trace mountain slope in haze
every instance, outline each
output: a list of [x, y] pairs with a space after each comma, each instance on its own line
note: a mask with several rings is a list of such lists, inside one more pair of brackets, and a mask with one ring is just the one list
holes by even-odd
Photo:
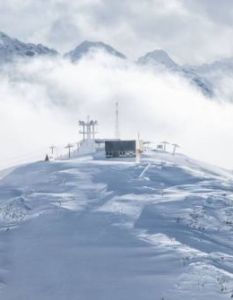
[[171, 299], [176, 300], [186, 299], [195, 300], [223, 300], [233, 298], [233, 197], [233, 176], [231, 172], [200, 163], [180, 154], [174, 155], [168, 153], [148, 152], [139, 163], [125, 160], [107, 160], [90, 156], [64, 161], [40, 162], [21, 166], [4, 175], [0, 182], [0, 275], [0, 298], [6, 300], [20, 299], [47, 300], [82, 299], [89, 300], [118, 299], [151, 300]]
[[[231, 88], [232, 84], [231, 80], [233, 71], [233, 59], [231, 58], [219, 60], [211, 64], [205, 64], [198, 66], [184, 66], [177, 64], [164, 50], [155, 50], [148, 53], [138, 59], [137, 62], [140, 65], [144, 65], [149, 66], [159, 71], [167, 71], [178, 75], [187, 80], [205, 95], [209, 97], [218, 96], [228, 101], [232, 101], [233, 100]], [[46, 56], [54, 56], [59, 55], [57, 51], [49, 48], [40, 44], [36, 45], [32, 43], [24, 43], [5, 34], [0, 31], [0, 64], [13, 61], [18, 58], [28, 58]], [[83, 57], [91, 53], [102, 51], [108, 54], [121, 59], [126, 59], [126, 56], [109, 45], [102, 42], [98, 42], [84, 41], [78, 46], [64, 55], [67, 58], [74, 62], [78, 61]]]
[[151, 52], [149, 52], [143, 56], [138, 58], [137, 63], [141, 65], [144, 65], [151, 66], [156, 69], [161, 70], [167, 70], [167, 71], [176, 73], [184, 78], [188, 80], [193, 84], [199, 89], [206, 95], [210, 97], [212, 97], [214, 94], [213, 88], [211, 84], [208, 80], [207, 78], [204, 78], [193, 70], [179, 65], [171, 59], [169, 55], [163, 50], [155, 50]]
[[22, 57], [29, 58], [39, 56], [53, 56], [58, 54], [58, 52], [57, 51], [46, 47], [40, 44], [36, 45], [31, 43], [24, 43], [16, 39], [14, 39], [10, 37], [4, 33], [0, 32], [0, 62], [8, 62], [13, 60], [16, 58]]
[[215, 90], [215, 92], [219, 97], [228, 101], [233, 102], [233, 93], [232, 89], [233, 77], [233, 57], [228, 57], [230, 58], [226, 58], [218, 60], [208, 64], [204, 64], [197, 66], [190, 66], [189, 68], [193, 70], [196, 73], [200, 74], [201, 77], [206, 79], [211, 82]]
[[64, 55], [65, 57], [71, 59], [72, 62], [75, 62], [79, 60], [86, 55], [93, 51], [99, 51], [97, 50], [103, 51], [109, 54], [117, 57], [123, 59], [127, 58], [126, 57], [125, 55], [116, 50], [112, 47], [102, 42], [98, 42], [84, 41], [78, 46], [76, 48], [69, 52]]
[[156, 67], [164, 67], [168, 69], [176, 70], [176, 69], [180, 67], [174, 62], [164, 50], [158, 49], [160, 50], [155, 50], [151, 52], [149, 52], [143, 56], [139, 58], [138, 58], [137, 62], [144, 65], [149, 64], [153, 65]]
[[233, 73], [233, 57], [229, 57], [229, 58], [220, 59], [208, 64], [204, 64], [196, 66], [190, 66], [193, 70], [201, 74], [208, 74], [216, 72], [224, 72]]

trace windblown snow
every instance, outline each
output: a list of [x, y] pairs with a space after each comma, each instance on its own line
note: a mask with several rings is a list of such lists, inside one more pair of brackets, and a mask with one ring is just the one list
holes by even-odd
[[139, 165], [133, 161], [103, 160], [89, 157], [67, 161], [40, 162], [22, 166], [3, 174], [0, 183], [0, 283], [0, 298], [6, 300], [23, 300], [27, 299], [40, 300], [62, 299], [109, 300], [133, 300], [228, 299], [233, 298], [233, 174], [229, 171], [199, 163], [183, 155], [160, 154], [155, 152], [144, 156]]

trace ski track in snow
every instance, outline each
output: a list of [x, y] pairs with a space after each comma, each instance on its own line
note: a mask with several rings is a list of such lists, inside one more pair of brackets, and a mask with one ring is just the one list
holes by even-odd
[[230, 299], [233, 295], [233, 174], [225, 170], [202, 164], [181, 155], [173, 156], [166, 154], [152, 154], [144, 157], [140, 164], [124, 161], [86, 160], [80, 159], [50, 163], [40, 162], [19, 167], [3, 173], [0, 182], [0, 299], [8, 300], [45, 299], [83, 299], [87, 300], [122, 299], [168, 300], [193, 299]]

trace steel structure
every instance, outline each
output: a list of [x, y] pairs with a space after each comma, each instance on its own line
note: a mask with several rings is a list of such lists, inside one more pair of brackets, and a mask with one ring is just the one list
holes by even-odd
[[98, 124], [99, 123], [95, 120], [90, 120], [88, 116], [87, 121], [79, 121], [79, 123], [80, 131], [79, 131], [82, 136], [83, 140], [88, 140], [93, 139], [94, 141], [96, 133], [96, 127]]

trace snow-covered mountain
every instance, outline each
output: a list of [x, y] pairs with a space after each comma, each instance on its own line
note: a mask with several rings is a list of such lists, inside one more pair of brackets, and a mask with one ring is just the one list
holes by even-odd
[[46, 55], [52, 56], [58, 54], [57, 51], [46, 47], [40, 44], [36, 45], [31, 43], [24, 43], [16, 39], [14, 39], [5, 34], [1, 32], [0, 33], [0, 63], [12, 61], [13, 59], [21, 57], [32, 57]]
[[146, 64], [154, 65], [156, 67], [164, 67], [168, 69], [176, 70], [176, 69], [180, 67], [174, 62], [164, 50], [155, 50], [153, 51], [148, 53], [138, 59], [138, 63], [141, 64], [145, 65]]
[[81, 43], [81, 44], [71, 51], [65, 54], [65, 57], [70, 59], [74, 62], [79, 60], [84, 56], [88, 54], [93, 51], [99, 51], [97, 50], [103, 51], [109, 54], [117, 57], [123, 59], [127, 58], [126, 57], [125, 55], [119, 52], [112, 47], [102, 42], [97, 42], [85, 41]]
[[0, 182], [0, 295], [3, 300], [29, 299], [38, 300], [44, 299], [55, 300], [73, 299], [98, 300], [108, 299], [161, 300], [179, 300], [184, 299], [197, 300], [221, 300], [233, 297], [233, 173], [200, 163], [180, 154], [175, 156], [168, 153], [151, 152], [144, 156], [139, 164], [132, 161], [106, 160], [90, 156], [82, 157], [68, 161], [41, 162], [25, 165], [3, 173]]
[[222, 99], [224, 99], [231, 102], [233, 101], [233, 92], [232, 88], [233, 76], [233, 58], [231, 57], [229, 58], [221, 59], [208, 64], [204, 64], [196, 66], [189, 66], [188, 68], [192, 70], [203, 78], [204, 78], [210, 82], [214, 88], [216, 96], [217, 95]]
[[[183, 66], [176, 63], [165, 51], [160, 49], [161, 50], [154, 50], [137, 59], [137, 64], [149, 66], [156, 70], [174, 73], [184, 78], [190, 82], [204, 94], [210, 97], [217, 95], [228, 100], [233, 100], [231, 89], [231, 82], [228, 80], [232, 78], [233, 68], [233, 58], [223, 59], [209, 64], [205, 64], [198, 66]], [[28, 58], [42, 56], [52, 56], [59, 55], [57, 51], [40, 44], [36, 45], [32, 43], [25, 43], [10, 37], [0, 31], [0, 64], [11, 61], [18, 58]], [[84, 41], [78, 46], [64, 55], [67, 58], [74, 62], [79, 60], [86, 55], [96, 51], [101, 51], [122, 59], [126, 59], [126, 56], [109, 45], [102, 42], [98, 42]]]
[[141, 65], [146, 65], [151, 66], [156, 69], [160, 71], [161, 70], [169, 71], [170, 72], [174, 72], [179, 75], [188, 80], [204, 93], [206, 95], [211, 97], [214, 94], [212, 85], [210, 81], [208, 81], [208, 78], [203, 77], [196, 72], [193, 68], [184, 67], [179, 65], [171, 59], [169, 55], [163, 50], [155, 50], [151, 52], [150, 52], [139, 58], [138, 57], [137, 63]]

